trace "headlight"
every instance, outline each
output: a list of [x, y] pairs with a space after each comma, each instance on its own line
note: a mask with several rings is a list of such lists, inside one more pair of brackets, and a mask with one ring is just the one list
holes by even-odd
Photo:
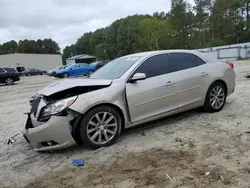
[[67, 108], [74, 103], [77, 98], [77, 96], [72, 97], [61, 100], [57, 101], [57, 102], [50, 104], [43, 108], [41, 115], [41, 117], [44, 117], [54, 115], [61, 112]]
[[34, 98], [35, 97], [31, 97], [29, 100], [29, 103], [32, 107], [32, 105]]

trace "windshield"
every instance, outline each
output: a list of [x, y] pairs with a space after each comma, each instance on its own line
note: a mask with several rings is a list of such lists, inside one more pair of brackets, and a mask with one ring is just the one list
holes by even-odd
[[67, 67], [67, 65], [59, 67], [59, 70], [63, 69]]
[[118, 58], [110, 62], [106, 65], [99, 69], [90, 76], [90, 78], [105, 79], [116, 79], [120, 77], [136, 62], [142, 57], [139, 56], [132, 56], [128, 57], [124, 57]]

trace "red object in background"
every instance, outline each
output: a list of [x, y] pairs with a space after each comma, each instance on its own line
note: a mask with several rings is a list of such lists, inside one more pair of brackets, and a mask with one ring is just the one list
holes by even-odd
[[234, 68], [234, 64], [231, 62], [227, 62], [227, 64], [231, 66], [231, 68]]

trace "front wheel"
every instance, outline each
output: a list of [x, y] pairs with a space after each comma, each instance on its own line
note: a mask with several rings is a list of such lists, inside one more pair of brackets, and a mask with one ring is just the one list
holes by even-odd
[[69, 76], [69, 74], [68, 73], [64, 73], [63, 76], [63, 78], [68, 78]]
[[227, 93], [226, 89], [224, 85], [218, 82], [216, 82], [212, 84], [208, 90], [206, 97], [205, 104], [204, 103], [204, 108], [206, 111], [213, 112], [217, 112], [221, 110], [224, 106], [226, 102], [226, 99]]
[[5, 83], [7, 85], [13, 85], [14, 83], [13, 79], [11, 78], [6, 78]]
[[92, 149], [97, 149], [101, 147], [106, 147], [112, 145], [120, 135], [121, 133], [122, 127], [122, 123], [120, 115], [116, 110], [111, 107], [107, 106], [101, 106], [93, 109], [84, 116], [79, 126], [80, 126], [80, 137], [85, 146]]

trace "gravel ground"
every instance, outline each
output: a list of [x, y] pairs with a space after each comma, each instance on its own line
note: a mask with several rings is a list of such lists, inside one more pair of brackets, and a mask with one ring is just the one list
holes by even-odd
[[[55, 187], [131, 187], [138, 187], [201, 188], [216, 187], [245, 188], [250, 187], [250, 115], [249, 111], [250, 95], [250, 79], [244, 78], [245, 74], [250, 72], [250, 61], [239, 61], [234, 63], [237, 76], [237, 84], [236, 91], [228, 98], [224, 109], [217, 113], [204, 113], [194, 110], [157, 121], [126, 130], [123, 135], [113, 146], [92, 151], [78, 146], [73, 147], [66, 150], [48, 153], [40, 153], [33, 151], [32, 147], [19, 135], [12, 145], [6, 145], [6, 139], [22, 130], [26, 119], [23, 113], [29, 110], [28, 98], [35, 94], [37, 90], [54, 81], [54, 78], [44, 76], [24, 77], [17, 84], [8, 87], [0, 85], [0, 187], [26, 187], [30, 188]], [[87, 164], [83, 167], [73, 167], [71, 163], [74, 158], [84, 158]]]

